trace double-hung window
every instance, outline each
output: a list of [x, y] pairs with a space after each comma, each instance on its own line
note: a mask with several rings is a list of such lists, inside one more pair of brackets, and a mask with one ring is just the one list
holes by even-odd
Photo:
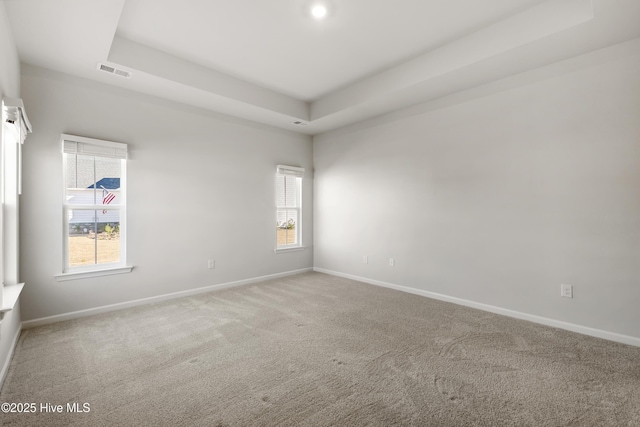
[[130, 271], [132, 267], [126, 267], [126, 170], [127, 144], [62, 134], [61, 138], [63, 155], [64, 187], [63, 211], [64, 261], [63, 274], [56, 277], [60, 280], [126, 272]]
[[276, 251], [302, 247], [302, 181], [304, 174], [304, 169], [298, 167], [278, 165], [276, 176]]
[[1, 203], [0, 218], [0, 321], [5, 312], [12, 310], [17, 302], [24, 285], [19, 278], [19, 212], [20, 196], [22, 192], [22, 146], [26, 136], [31, 130], [31, 126], [26, 114], [22, 100], [15, 98], [6, 97], [1, 100], [2, 107], [0, 111], [1, 120], [0, 127], [0, 199]]

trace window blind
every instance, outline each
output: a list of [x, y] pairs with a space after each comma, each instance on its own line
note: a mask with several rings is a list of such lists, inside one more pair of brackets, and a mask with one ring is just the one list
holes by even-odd
[[63, 152], [69, 154], [75, 154], [113, 158], [120, 159], [127, 159], [127, 144], [88, 138], [64, 134], [60, 137], [63, 145]]
[[23, 144], [27, 133], [31, 133], [32, 131], [31, 125], [26, 114], [26, 113], [22, 99], [8, 97], [4, 97], [2, 100], [2, 105], [3, 127], [9, 132], [17, 134], [17, 141]]
[[281, 165], [277, 165], [277, 174], [282, 175], [300, 177], [300, 178], [304, 177], [304, 175], [305, 169], [303, 168], [291, 166]]

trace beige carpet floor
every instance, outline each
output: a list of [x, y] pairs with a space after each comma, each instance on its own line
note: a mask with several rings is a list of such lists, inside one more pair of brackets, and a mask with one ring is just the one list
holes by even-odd
[[[640, 426], [640, 349], [319, 273], [311, 273], [24, 330], [0, 396], [0, 402], [37, 403], [36, 413], [0, 414], [3, 425], [30, 426], [506, 426]], [[63, 405], [63, 413], [42, 413], [40, 404]], [[67, 412], [67, 404], [77, 404], [85, 413]]]

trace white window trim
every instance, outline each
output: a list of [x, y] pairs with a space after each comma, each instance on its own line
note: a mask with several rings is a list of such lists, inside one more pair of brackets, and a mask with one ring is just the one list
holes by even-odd
[[[28, 133], [33, 132], [22, 101], [17, 98], [3, 97], [1, 101], [0, 118], [0, 199], [1, 203], [0, 214], [0, 235], [2, 242], [0, 249], [0, 271], [3, 275], [0, 279], [0, 321], [4, 316], [4, 314], [14, 308], [24, 287], [24, 283], [19, 283], [19, 253], [18, 246], [19, 220], [18, 216], [19, 196], [22, 192], [22, 146]], [[5, 251], [5, 245], [7, 253], [15, 253], [13, 257], [7, 259]], [[8, 162], [12, 162], [12, 167], [8, 167]], [[9, 133], [14, 137], [9, 140]], [[7, 157], [9, 151], [11, 155]], [[10, 203], [5, 203], [8, 199]]]
[[296, 246], [290, 245], [286, 247], [282, 246], [273, 250], [276, 253], [283, 253], [301, 251], [306, 249], [306, 246]]
[[[280, 176], [294, 176], [301, 179], [297, 182], [298, 187], [297, 191], [299, 202], [297, 208], [292, 208], [298, 211], [298, 224], [296, 224], [296, 237], [297, 243], [288, 245], [284, 245], [278, 246], [277, 241], [277, 229], [276, 232], [276, 245], [274, 249], [274, 253], [283, 253], [304, 250], [302, 228], [303, 223], [302, 212], [303, 201], [302, 188], [302, 181], [304, 177], [305, 170], [304, 168], [285, 165], [277, 165], [276, 172], [276, 178]], [[276, 210], [275, 208], [276, 216], [278, 210], [284, 208], [276, 205]]]
[[107, 267], [114, 264], [102, 264], [100, 269], [89, 269], [82, 271], [77, 271], [67, 272], [55, 275], [56, 280], [60, 282], [65, 281], [112, 275], [128, 273], [132, 271], [134, 267], [132, 266], [127, 266]]
[[[54, 275], [57, 281], [63, 281], [127, 273], [131, 272], [134, 267], [126, 263], [127, 234], [126, 219], [126, 189], [127, 185], [126, 174], [127, 144], [66, 134], [62, 134], [60, 139], [62, 146], [63, 156], [63, 254], [62, 273]], [[66, 183], [67, 181], [66, 154], [79, 154], [110, 158], [116, 158], [124, 161], [120, 178], [121, 185], [120, 190], [121, 204], [117, 206], [109, 206], [108, 210], [118, 210], [120, 214], [120, 262], [115, 263], [95, 264], [70, 267], [69, 261], [68, 234], [69, 236], [68, 211], [75, 209], [104, 209], [104, 205], [78, 205], [68, 204], [66, 199], [67, 193]]]

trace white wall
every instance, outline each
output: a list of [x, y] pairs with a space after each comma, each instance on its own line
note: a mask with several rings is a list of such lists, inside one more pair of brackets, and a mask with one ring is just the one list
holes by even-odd
[[[20, 93], [20, 64], [15, 44], [6, 13], [4, 2], [0, 2], [0, 100], [4, 96], [19, 97]], [[21, 327], [21, 322], [19, 304], [16, 308], [6, 314], [0, 325], [0, 383], [2, 380], [2, 376], [5, 372], [3, 367], [6, 366], [14, 340]], [[0, 141], [2, 141], [2, 127], [0, 124]], [[0, 265], [0, 277], [3, 277], [2, 265]], [[0, 259], [2, 259], [2, 250], [0, 250]]]
[[[304, 240], [310, 246], [303, 251], [275, 255], [275, 168], [278, 163], [300, 166], [310, 171], [312, 166], [312, 143], [309, 137], [173, 104], [169, 102], [31, 66], [22, 65], [22, 93], [34, 131], [24, 149], [24, 170], [21, 221], [21, 274], [28, 287], [23, 291], [22, 304], [23, 321], [203, 287], [312, 267], [312, 179], [304, 179]], [[127, 183], [128, 263], [136, 267], [130, 274], [60, 282], [53, 277], [62, 270], [62, 165], [59, 139], [61, 132], [129, 144]], [[207, 258], [216, 259], [216, 269], [207, 269]]]
[[[466, 102], [434, 110], [431, 106], [416, 107], [314, 138], [315, 236], [314, 267], [433, 293], [640, 339], [640, 112], [640, 48], [630, 55], [599, 52], [587, 60], [578, 60], [561, 73], [540, 80]], [[574, 299], [560, 298], [561, 283], [574, 285]], [[388, 258], [395, 257], [396, 267], [389, 267]], [[370, 263], [361, 261], [366, 254]]]
[[20, 91], [20, 64], [10, 25], [8, 19], [4, 2], [0, 2], [0, 92], [4, 96], [19, 97]]

